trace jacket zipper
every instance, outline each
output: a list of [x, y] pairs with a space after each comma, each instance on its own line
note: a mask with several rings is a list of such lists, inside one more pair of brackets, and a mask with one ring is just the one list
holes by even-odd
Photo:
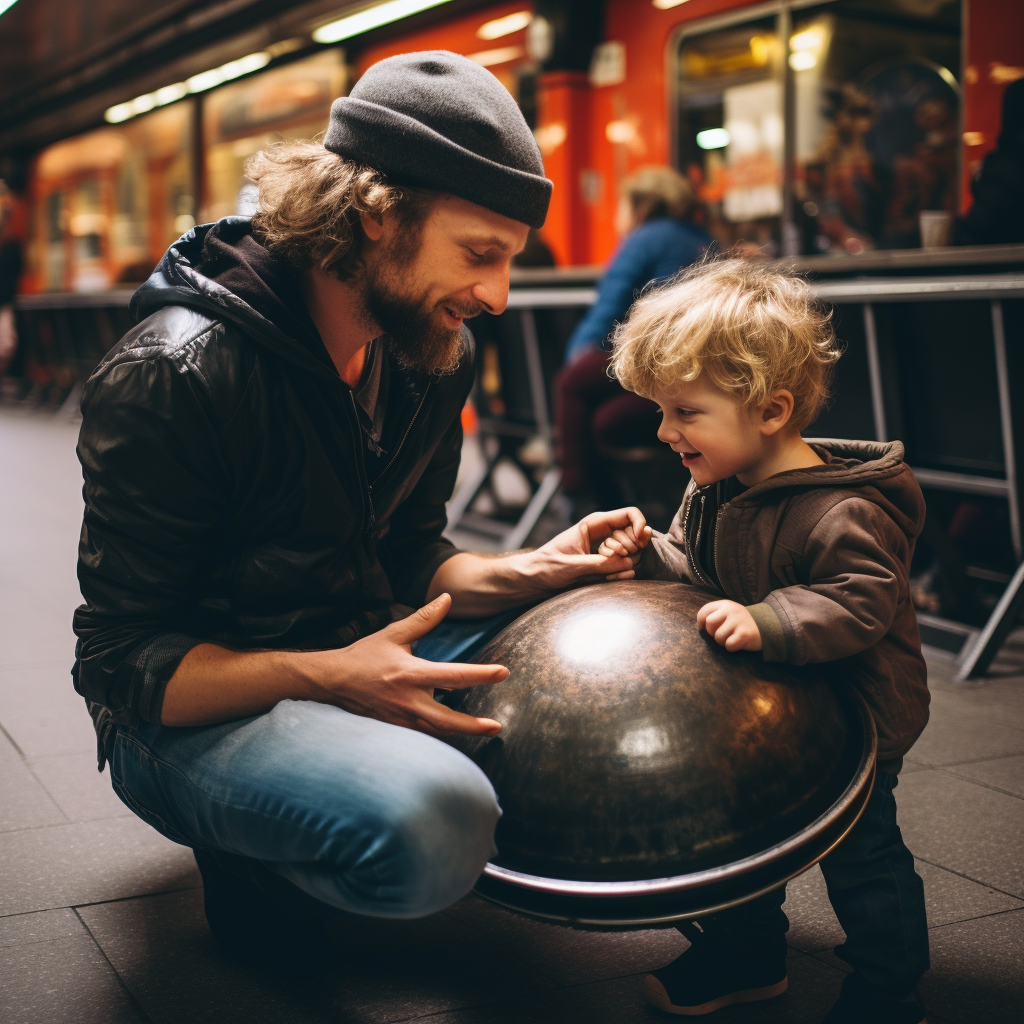
[[[397, 459], [421, 411], [433, 384], [433, 380], [428, 380], [425, 390], [390, 460], [371, 485], [367, 479], [367, 492], [369, 503], [370, 525], [371, 532], [375, 527], [376, 523], [375, 509], [373, 502], [373, 488], [385, 475]], [[362, 466], [362, 457], [359, 462]]]
[[[706, 494], [700, 493], [700, 510], [695, 541], [691, 546], [688, 523], [684, 521], [684, 533], [690, 564], [699, 580], [706, 586], [711, 587], [710, 583], [701, 571], [698, 555], [701, 531], [703, 526], [703, 514]], [[688, 519], [691, 513], [693, 502], [692, 496], [688, 504], [684, 520]]]

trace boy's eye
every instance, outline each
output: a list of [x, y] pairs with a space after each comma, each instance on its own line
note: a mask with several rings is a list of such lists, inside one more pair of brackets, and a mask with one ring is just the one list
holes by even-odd
[[679, 416], [684, 417], [693, 416], [696, 412], [696, 410], [687, 408], [677, 408], [676, 412]]

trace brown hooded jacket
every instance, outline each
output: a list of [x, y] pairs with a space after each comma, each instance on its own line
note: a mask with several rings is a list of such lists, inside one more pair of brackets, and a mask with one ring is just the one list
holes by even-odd
[[903, 444], [832, 440], [808, 441], [825, 464], [781, 473], [729, 499], [721, 483], [699, 488], [691, 481], [668, 534], [655, 533], [637, 569], [637, 578], [682, 580], [716, 589], [727, 598], [747, 606], [761, 633], [764, 660], [798, 664], [832, 662], [868, 701], [879, 734], [879, 764], [894, 770], [927, 723], [929, 696], [917, 622], [909, 591], [910, 563], [925, 511], [921, 489], [903, 458]]

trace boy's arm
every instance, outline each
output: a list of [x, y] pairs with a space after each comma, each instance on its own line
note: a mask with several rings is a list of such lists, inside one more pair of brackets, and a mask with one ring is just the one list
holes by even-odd
[[906, 569], [910, 555], [908, 539], [888, 515], [873, 502], [851, 497], [830, 509], [810, 534], [805, 554], [806, 585], [794, 585], [772, 591], [763, 602], [747, 607], [760, 631], [764, 660], [802, 664], [836, 660], [860, 653], [876, 643], [890, 630], [899, 602], [907, 597], [909, 586]]
[[677, 512], [667, 534], [654, 531], [635, 570], [635, 578], [646, 580], [661, 580], [674, 582], [695, 583], [689, 568], [686, 555], [682, 520], [685, 499]]

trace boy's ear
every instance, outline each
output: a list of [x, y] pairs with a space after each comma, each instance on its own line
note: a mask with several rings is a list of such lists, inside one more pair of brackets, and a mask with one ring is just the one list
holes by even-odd
[[770, 436], [782, 429], [791, 419], [794, 409], [795, 402], [792, 393], [785, 389], [781, 389], [772, 393], [768, 401], [761, 409], [761, 420], [759, 427], [761, 433]]

